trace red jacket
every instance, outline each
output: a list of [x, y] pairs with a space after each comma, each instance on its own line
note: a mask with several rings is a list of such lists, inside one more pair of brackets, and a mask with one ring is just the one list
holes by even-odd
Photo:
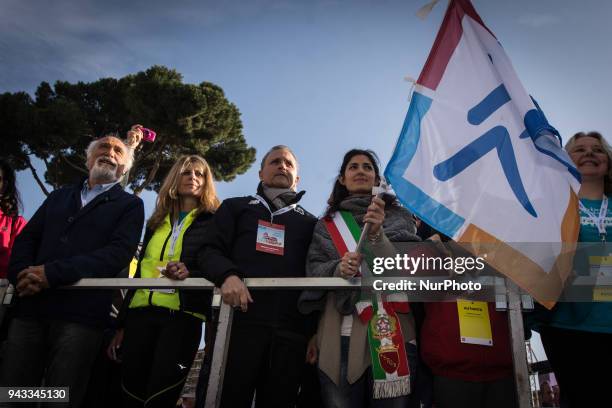
[[0, 279], [3, 279], [7, 277], [7, 270], [12, 247], [16, 237], [26, 225], [26, 221], [23, 217], [19, 216], [15, 218], [5, 215], [0, 208]]
[[421, 355], [424, 361], [431, 369], [434, 375], [469, 381], [492, 381], [513, 376], [513, 369], [507, 313], [496, 311], [493, 303], [488, 304], [493, 341], [493, 346], [479, 345], [460, 343], [458, 311], [456, 302], [438, 302], [436, 303], [425, 303], [425, 317], [420, 338]]

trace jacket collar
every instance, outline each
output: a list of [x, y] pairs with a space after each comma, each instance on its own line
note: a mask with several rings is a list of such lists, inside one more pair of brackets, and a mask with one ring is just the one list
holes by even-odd
[[[115, 185], [105, 192], [100, 194], [100, 195], [104, 195], [108, 194], [109, 195], [109, 199], [113, 199], [117, 198], [117, 196], [121, 195], [124, 191], [123, 186], [122, 188], [121, 182], [117, 182]], [[86, 176], [85, 178], [81, 178], [79, 182], [73, 186], [75, 190], [77, 190], [80, 197], [80, 192], [82, 191], [84, 184], [88, 179]], [[97, 196], [96, 199], [92, 200], [93, 201], [97, 200]]]
[[76, 205], [79, 210], [75, 217], [79, 217], [87, 213], [101, 203], [115, 200], [124, 193], [121, 183], [116, 184], [108, 190], [100, 194], [87, 204], [83, 207], [81, 207], [81, 193], [85, 179], [84, 177], [80, 182], [72, 186], [73, 194], [73, 199]]

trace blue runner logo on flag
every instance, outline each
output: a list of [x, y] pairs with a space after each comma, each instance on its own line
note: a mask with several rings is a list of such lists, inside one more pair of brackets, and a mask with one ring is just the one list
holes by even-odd
[[[509, 277], [543, 303], [549, 306], [557, 299], [571, 268], [571, 255], [563, 243], [569, 243], [572, 248], [577, 239], [579, 226], [577, 193], [580, 183], [579, 173], [562, 147], [559, 134], [548, 122], [537, 104], [524, 89], [500, 43], [485, 25], [468, 0], [452, 0], [424, 68], [415, 86], [408, 112], [392, 158], [384, 173], [402, 202], [429, 225], [459, 242], [474, 243], [471, 247], [475, 255], [481, 256], [494, 245], [495, 254], [488, 253], [487, 262]], [[515, 245], [526, 242], [551, 244], [546, 251], [543, 245]], [[475, 243], [489, 244], [481, 247]]]

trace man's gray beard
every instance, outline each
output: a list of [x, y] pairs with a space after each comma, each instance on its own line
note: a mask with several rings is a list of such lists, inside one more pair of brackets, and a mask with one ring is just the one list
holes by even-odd
[[92, 168], [91, 167], [90, 174], [90, 178], [96, 181], [101, 184], [106, 184], [114, 182], [118, 180], [119, 178], [116, 173], [116, 166], [113, 170], [106, 165], [101, 165], [96, 162]]

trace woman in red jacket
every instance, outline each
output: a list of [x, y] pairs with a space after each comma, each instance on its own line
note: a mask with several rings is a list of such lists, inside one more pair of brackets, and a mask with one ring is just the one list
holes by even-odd
[[25, 219], [19, 215], [19, 210], [20, 202], [19, 193], [16, 187], [16, 181], [15, 172], [6, 161], [0, 159], [0, 279], [5, 279], [7, 275], [7, 269], [12, 247], [16, 237], [21, 231], [26, 223]]

